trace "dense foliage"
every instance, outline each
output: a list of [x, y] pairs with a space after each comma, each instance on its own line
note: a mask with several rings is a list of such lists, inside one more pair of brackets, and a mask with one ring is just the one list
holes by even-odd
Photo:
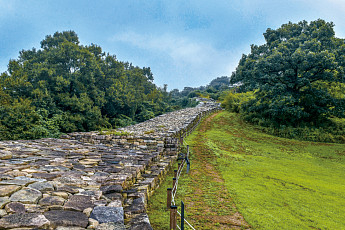
[[129, 63], [118, 61], [115, 56], [104, 53], [99, 46], [92, 44], [88, 46], [80, 45], [78, 37], [74, 31], [57, 32], [52, 36], [47, 36], [41, 43], [41, 49], [22, 50], [17, 60], [10, 60], [7, 72], [2, 73], [0, 77], [0, 139], [39, 138], [39, 137], [56, 136], [63, 132], [85, 131], [129, 125], [136, 121], [142, 121], [171, 110], [168, 103], [169, 97], [167, 90], [158, 88], [153, 82], [153, 77], [150, 68], [142, 68], [136, 67]]
[[230, 78], [226, 76], [221, 76], [223, 77], [218, 77], [212, 80], [209, 84], [205, 86], [193, 87], [185, 87], [181, 92], [177, 89], [172, 90], [170, 93], [171, 101], [172, 103], [176, 103], [183, 106], [188, 105], [193, 105], [194, 103], [193, 101], [187, 100], [191, 98], [200, 97], [211, 98], [215, 100], [218, 100], [223, 96], [224, 92], [228, 91], [229, 90]]
[[[336, 38], [333, 29], [334, 25], [320, 19], [309, 23], [305, 21], [285, 24], [276, 30], [268, 29], [264, 35], [266, 43], [260, 46], [252, 45], [250, 54], [243, 55], [236, 70], [231, 76], [231, 83], [240, 85], [238, 91], [242, 93], [250, 91], [254, 91], [254, 97], [241, 103], [241, 111], [248, 120], [267, 127], [269, 126], [276, 130], [288, 127], [300, 128], [305, 127], [328, 127], [333, 125], [332, 117], [344, 118], [345, 104], [345, 40]], [[225, 101], [225, 105], [230, 108], [234, 97], [230, 95]], [[344, 134], [344, 126], [340, 132]], [[247, 98], [244, 94], [241, 98]]]

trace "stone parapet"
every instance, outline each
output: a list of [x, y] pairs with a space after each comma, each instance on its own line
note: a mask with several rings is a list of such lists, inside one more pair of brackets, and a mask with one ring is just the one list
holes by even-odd
[[183, 140], [196, 126], [203, 116], [220, 109], [216, 104], [206, 104], [197, 108], [190, 108], [162, 115], [145, 122], [136, 125], [107, 132], [72, 133], [64, 136], [60, 139], [53, 139], [49, 138], [37, 140], [0, 141], [0, 229], [68, 229], [72, 227], [76, 229], [151, 229], [146, 212], [146, 202], [164, 178], [167, 172], [177, 158], [177, 153]]

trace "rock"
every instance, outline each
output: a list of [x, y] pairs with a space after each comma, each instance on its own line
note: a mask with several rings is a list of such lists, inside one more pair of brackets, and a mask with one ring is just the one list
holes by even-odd
[[46, 206], [61, 206], [63, 205], [65, 201], [66, 200], [61, 197], [55, 196], [48, 196], [43, 198], [39, 201], [39, 205]]
[[105, 223], [98, 225], [96, 228], [96, 230], [124, 230], [126, 229], [124, 224], [120, 223]]
[[25, 207], [22, 203], [16, 202], [10, 202], [12, 203], [9, 203], [5, 206], [5, 210], [9, 213], [25, 213]]
[[111, 202], [106, 206], [111, 207], [122, 207], [122, 200], [116, 200]]
[[4, 207], [6, 204], [10, 202], [9, 198], [7, 197], [0, 197], [0, 209]]
[[93, 198], [97, 200], [100, 199], [101, 195], [102, 197], [102, 192], [98, 190], [88, 190], [86, 191], [82, 191], [80, 194], [93, 197]]
[[130, 226], [129, 230], [153, 230], [150, 224], [148, 216], [146, 213], [141, 214], [137, 215], [130, 220]]
[[99, 206], [95, 207], [90, 216], [90, 218], [92, 218], [96, 220], [101, 224], [104, 223], [108, 223], [110, 222], [123, 224], [124, 222], [124, 215], [123, 208], [121, 207], [112, 207]]
[[[37, 182], [44, 182], [48, 180], [45, 179], [33, 178], [25, 176], [19, 176], [15, 177], [15, 179], [28, 181]], [[29, 175], [31, 176], [30, 173]], [[24, 171], [23, 169], [22, 171]]]
[[44, 216], [51, 222], [51, 226], [55, 228], [58, 226], [62, 226], [66, 227], [73, 226], [86, 228], [88, 224], [88, 219], [86, 215], [84, 213], [75, 211], [54, 210], [44, 212]]
[[80, 188], [75, 186], [67, 185], [59, 187], [57, 189], [58, 192], [66, 192], [71, 193], [73, 194], [78, 193]]
[[64, 207], [67, 210], [82, 211], [88, 208], [93, 208], [94, 206], [93, 201], [92, 203], [91, 198], [90, 196], [78, 195], [72, 195], [65, 204]]
[[53, 173], [34, 173], [31, 175], [35, 178], [50, 180], [51, 180], [60, 176], [59, 174]]
[[87, 208], [83, 210], [83, 213], [88, 217], [90, 217], [91, 213], [93, 209], [94, 208]]
[[7, 215], [7, 213], [4, 209], [0, 209], [0, 217], [2, 217], [6, 215]]
[[52, 195], [55, 196], [61, 197], [65, 199], [68, 199], [69, 196], [68, 193], [64, 192], [53, 192]]
[[36, 204], [41, 197], [42, 197], [42, 193], [39, 191], [35, 189], [29, 188], [24, 188], [20, 190], [11, 195], [10, 200], [12, 201], [16, 201], [24, 203], [27, 203]]
[[0, 160], [2, 160], [11, 159], [12, 157], [12, 153], [9, 151], [4, 150], [0, 150]]
[[7, 196], [8, 196], [19, 190], [21, 187], [22, 186], [12, 185], [0, 185], [0, 197]]
[[0, 229], [3, 228], [7, 229], [10, 228], [30, 227], [39, 228], [43, 228], [47, 227], [50, 223], [48, 219], [43, 215], [36, 213], [15, 213], [17, 214], [13, 214], [5, 216], [0, 219]]
[[77, 227], [66, 227], [60, 226], [55, 229], [56, 230], [85, 230], [85, 228]]
[[33, 181], [27, 180], [22, 180], [14, 179], [12, 180], [4, 180], [0, 181], [0, 185], [13, 185], [26, 186], [31, 183], [33, 183]]
[[120, 193], [124, 190], [123, 189], [121, 185], [108, 185], [104, 186], [101, 186], [100, 190], [101, 190], [103, 194], [116, 193]]
[[126, 215], [130, 216], [134, 214], [144, 213], [146, 210], [144, 200], [143, 198], [136, 198], [138, 199], [134, 199], [131, 205], [125, 208], [125, 211]]
[[105, 194], [104, 196], [113, 201], [114, 200], [122, 200], [123, 198], [121, 193], [112, 193], [108, 194]]
[[54, 191], [54, 188], [52, 184], [45, 182], [36, 182], [34, 183], [29, 185], [28, 187], [31, 188], [38, 190], [42, 192], [50, 191]]
[[91, 218], [89, 218], [89, 224], [88, 228], [95, 229], [99, 224], [100, 223], [96, 220]]

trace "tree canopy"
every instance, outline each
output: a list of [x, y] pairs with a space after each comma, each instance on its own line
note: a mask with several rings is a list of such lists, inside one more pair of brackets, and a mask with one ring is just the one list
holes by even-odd
[[78, 35], [72, 31], [64, 31], [49, 35], [42, 41], [40, 49], [22, 50], [19, 55], [18, 59], [9, 61], [8, 70], [0, 75], [0, 139], [38, 138], [49, 136], [55, 136], [62, 132], [87, 131], [127, 125], [137, 121], [142, 121], [171, 110], [168, 101], [168, 94], [153, 83], [153, 75], [149, 67], [139, 68], [127, 62], [118, 61], [114, 55], [105, 54], [99, 46], [93, 44], [86, 46], [80, 45]]
[[231, 84], [240, 84], [240, 92], [255, 91], [255, 98], [243, 104], [242, 108], [251, 121], [259, 120], [266, 121], [277, 126], [285, 125], [298, 126], [304, 123], [319, 123], [331, 116], [344, 117], [345, 101], [345, 40], [335, 37], [334, 27], [333, 23], [319, 19], [311, 22], [302, 21], [298, 23], [288, 23], [275, 30], [268, 28], [264, 34], [266, 43], [262, 45], [251, 45], [251, 54], [243, 55], [236, 70], [231, 77]]

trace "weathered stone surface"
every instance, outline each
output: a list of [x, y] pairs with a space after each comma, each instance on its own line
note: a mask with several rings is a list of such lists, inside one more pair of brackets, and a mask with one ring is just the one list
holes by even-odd
[[31, 183], [33, 183], [33, 181], [27, 180], [22, 180], [14, 179], [12, 180], [4, 180], [0, 181], [0, 185], [14, 185], [25, 186]]
[[146, 210], [144, 200], [143, 198], [136, 198], [138, 199], [134, 199], [131, 205], [125, 208], [125, 211], [126, 215], [131, 215], [135, 214], [144, 213]]
[[3, 208], [6, 204], [10, 202], [9, 197], [0, 197], [0, 208]]
[[99, 225], [96, 228], [96, 230], [124, 230], [126, 229], [124, 224], [120, 223], [103, 223]]
[[16, 202], [10, 202], [12, 203], [8, 203], [5, 207], [5, 210], [9, 213], [24, 213], [25, 211], [25, 207], [22, 203]]
[[63, 205], [65, 201], [66, 200], [61, 197], [55, 196], [47, 196], [49, 197], [45, 197], [41, 199], [40, 198], [39, 205], [46, 206], [61, 206]]
[[7, 213], [4, 209], [0, 209], [0, 217], [2, 217], [6, 215], [7, 215]]
[[98, 221], [100, 224], [105, 223], [110, 223], [110, 222], [123, 224], [124, 222], [124, 215], [123, 208], [121, 207], [110, 207], [99, 206], [95, 207], [90, 216], [90, 218], [92, 218]]
[[103, 195], [109, 199], [114, 201], [115, 200], [122, 200], [123, 198], [121, 193], [111, 193]]
[[0, 197], [7, 196], [8, 196], [19, 190], [21, 187], [22, 186], [12, 185], [0, 185]]
[[[144, 213], [146, 201], [162, 178], [177, 156], [176, 152], [179, 148], [179, 137], [194, 127], [202, 117], [210, 111], [218, 109], [213, 105], [176, 111], [133, 126], [117, 130], [132, 133], [126, 136], [108, 135], [102, 135], [98, 132], [76, 133], [65, 135], [64, 139], [54, 139], [50, 138], [35, 140], [0, 141], [0, 150], [4, 155], [0, 155], [0, 220], [9, 222], [20, 214], [30, 213], [35, 215], [46, 214], [52, 220], [49, 225], [43, 227], [27, 226], [13, 227], [17, 230], [42, 229], [76, 229], [120, 229], [124, 228], [123, 220], [124, 212], [122, 204], [125, 208], [125, 216], [134, 219], [125, 221], [135, 229], [150, 229], [148, 221], [138, 219], [139, 213]], [[117, 218], [118, 224], [113, 222], [116, 211]], [[11, 224], [4, 229], [13, 228]], [[98, 224], [98, 219], [105, 222]], [[90, 215], [99, 218], [94, 220]], [[11, 153], [11, 158], [5, 155]], [[104, 208], [103, 212], [98, 210]]]
[[40, 198], [42, 197], [42, 193], [39, 191], [35, 189], [29, 188], [22, 188], [24, 189], [20, 190], [15, 193], [11, 195], [10, 200], [12, 201], [16, 201], [24, 203], [29, 203], [33, 204], [37, 203]]
[[1, 160], [10, 159], [12, 158], [12, 153], [9, 151], [4, 150], [0, 150], [0, 158]]
[[47, 182], [36, 182], [34, 183], [29, 185], [28, 187], [31, 188], [41, 191], [41, 192], [52, 191], [54, 190], [54, 188], [52, 184]]
[[76, 186], [69, 185], [65, 185], [60, 187], [59, 188], [58, 186], [57, 191], [62, 192], [66, 192], [71, 193], [73, 194], [78, 193], [80, 188]]
[[50, 180], [51, 180], [55, 178], [60, 176], [59, 174], [53, 173], [34, 173], [31, 175], [35, 178]]
[[123, 191], [123, 189], [121, 185], [105, 185], [107, 186], [103, 186], [99, 189], [101, 190], [103, 194], [115, 193], [119, 193]]
[[3, 228], [7, 229], [8, 228], [32, 227], [37, 228], [43, 228], [49, 225], [50, 223], [45, 216], [40, 214], [34, 213], [17, 213], [15, 214], [7, 215], [0, 219], [0, 229]]
[[85, 230], [85, 228], [77, 227], [68, 227], [60, 226], [55, 229], [56, 230]]
[[122, 200], [115, 200], [111, 202], [106, 206], [111, 207], [122, 207]]
[[133, 217], [130, 222], [130, 226], [129, 230], [153, 230], [153, 228], [151, 227], [149, 219], [147, 214], [145, 213], [141, 214], [140, 214]]
[[52, 195], [55, 196], [61, 197], [65, 199], [68, 199], [69, 196], [68, 193], [64, 192], [53, 192]]
[[88, 224], [88, 219], [86, 215], [84, 213], [75, 211], [51, 210], [53, 211], [44, 212], [44, 216], [51, 222], [51, 226], [53, 227], [62, 226], [68, 227], [69, 226], [74, 226], [81, 227], [85, 228]]
[[65, 204], [64, 207], [67, 211], [68, 210], [82, 211], [88, 208], [93, 208], [94, 206], [93, 201], [92, 203], [91, 198], [90, 196], [78, 195], [72, 195]]

